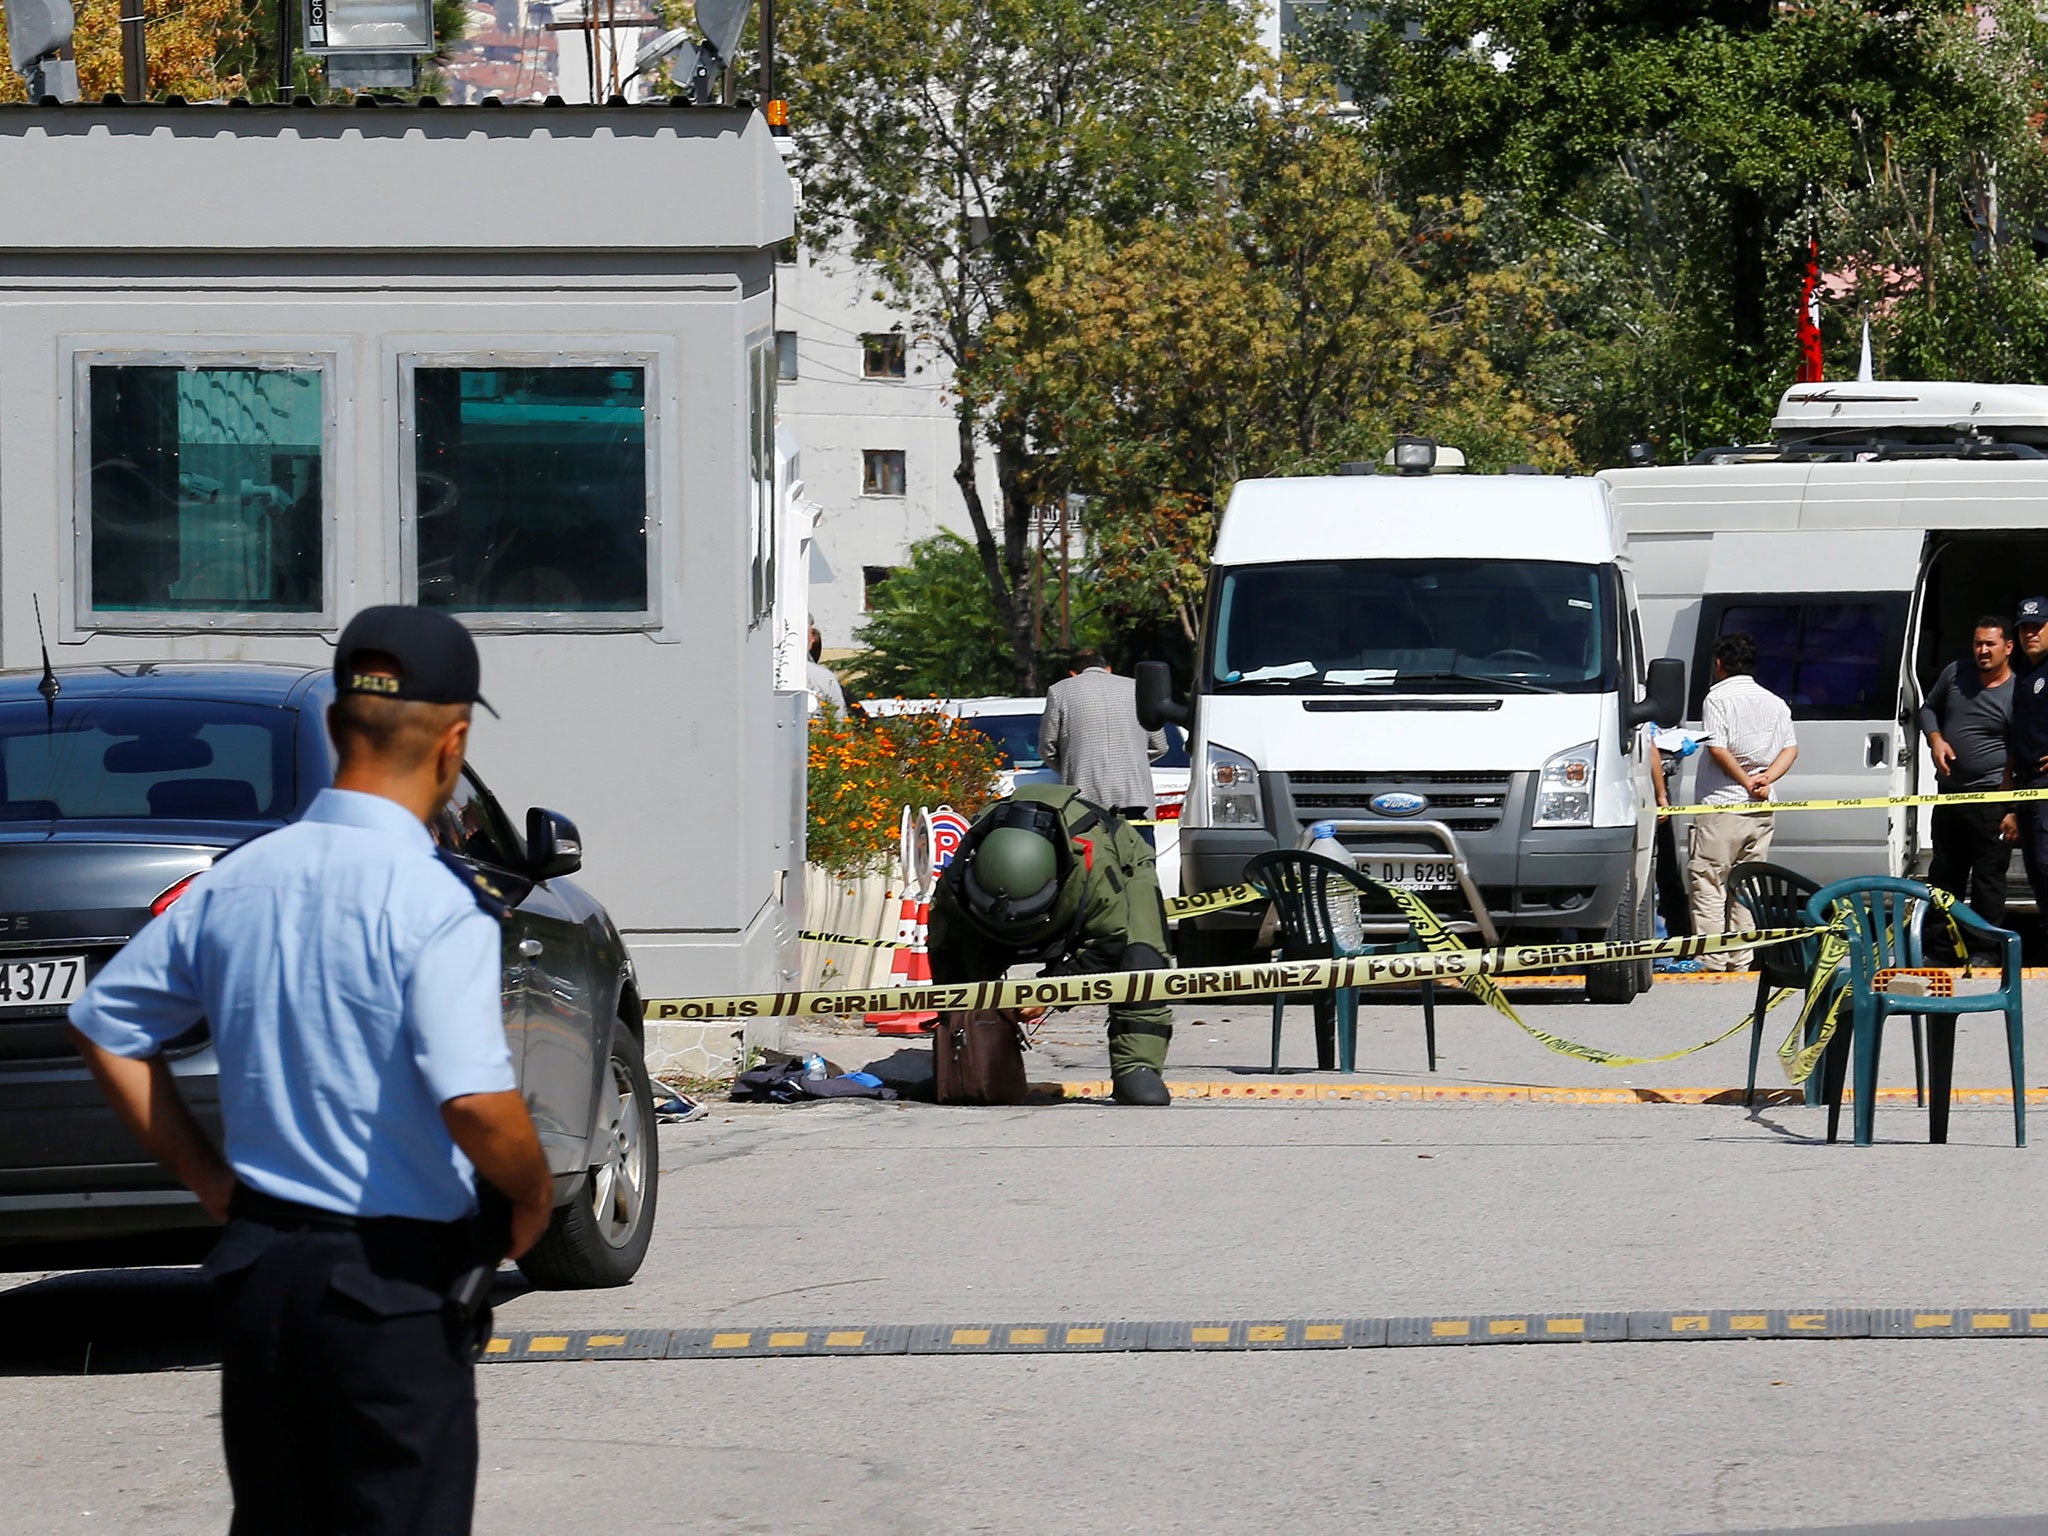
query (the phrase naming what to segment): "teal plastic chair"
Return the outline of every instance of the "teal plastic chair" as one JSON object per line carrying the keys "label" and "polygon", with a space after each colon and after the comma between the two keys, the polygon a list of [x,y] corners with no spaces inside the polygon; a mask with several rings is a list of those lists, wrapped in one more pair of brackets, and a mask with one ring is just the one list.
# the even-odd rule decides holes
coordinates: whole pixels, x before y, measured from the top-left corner
{"label": "teal plastic chair", "polygon": [[[1819,882],[1783,866],[1753,860],[1736,865],[1728,880],[1729,899],[1749,912],[1754,926],[1761,929],[1808,927],[1806,900],[1821,888]],[[1773,989],[1794,988],[1805,991],[1818,956],[1818,937],[1765,947],[1756,951],[1758,975],[1744,1104],[1753,1104],[1765,1019],[1765,1006]],[[1819,1073],[1810,1076],[1806,1086],[1806,1102],[1811,1106],[1821,1102]]]}
{"label": "teal plastic chair", "polygon": [[[1274,904],[1281,940],[1282,960],[1329,959],[1337,953],[1328,902],[1332,887],[1349,887],[1366,901],[1384,898],[1344,863],[1313,853],[1283,850],[1257,856],[1246,864],[1245,879],[1261,887]],[[1316,1008],[1318,1070],[1330,1070],[1333,1033],[1337,1070],[1355,1072],[1357,988],[1311,996]],[[1421,983],[1428,1070],[1436,1071],[1435,982]],[[1270,1068],[1277,1073],[1285,1008],[1293,994],[1279,994],[1274,998]],[[1424,946],[1412,935],[1400,943],[1364,946],[1358,953],[1373,954],[1420,951]]]}
{"label": "teal plastic chair", "polygon": [[1992,926],[1959,901],[1950,910],[1964,932],[1997,941],[2002,954],[2002,987],[1995,991],[1960,994],[1946,998],[1895,995],[1876,991],[1877,971],[1920,965],[1919,921],[1933,901],[1929,887],[1916,881],[1876,876],[1847,879],[1822,888],[1807,901],[1809,920],[1821,925],[1847,917],[1849,946],[1847,970],[1852,1012],[1849,1051],[1841,1051],[1839,1033],[1824,1062],[1829,1142],[1837,1140],[1845,1055],[1853,1055],[1855,1082],[1854,1143],[1872,1145],[1882,1028],[1891,1015],[1903,1014],[1925,1018],[1928,1030],[1929,1141],[1946,1143],[1950,1108],[1956,1018],[1970,1013],[2000,1013],[2004,1016],[2013,1095],[2015,1146],[2026,1145],[2020,938],[2017,934]]}

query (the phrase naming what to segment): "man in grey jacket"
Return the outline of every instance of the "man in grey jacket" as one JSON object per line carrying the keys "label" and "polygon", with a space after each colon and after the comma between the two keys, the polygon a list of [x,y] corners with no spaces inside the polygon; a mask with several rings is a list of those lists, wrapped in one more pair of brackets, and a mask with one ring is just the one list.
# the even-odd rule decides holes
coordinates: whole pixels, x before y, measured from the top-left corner
{"label": "man in grey jacket", "polygon": [[[1147,733],[1136,718],[1135,680],[1112,673],[1101,653],[1090,650],[1077,654],[1073,674],[1049,688],[1040,731],[1040,749],[1044,761],[1087,800],[1111,810],[1124,820],[1150,820],[1156,805],[1150,763],[1166,753],[1168,743],[1163,731]],[[1141,829],[1151,841],[1151,827]]]}

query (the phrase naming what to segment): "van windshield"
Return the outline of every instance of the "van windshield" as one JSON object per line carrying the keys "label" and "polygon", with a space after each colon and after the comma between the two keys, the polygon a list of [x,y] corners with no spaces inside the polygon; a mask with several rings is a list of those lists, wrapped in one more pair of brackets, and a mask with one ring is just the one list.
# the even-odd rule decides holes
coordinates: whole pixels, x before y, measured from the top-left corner
{"label": "van windshield", "polygon": [[1565,563],[1472,559],[1333,561],[1238,567],[1219,572],[1206,685],[1215,691],[1266,690],[1310,694],[1391,690],[1438,692],[1605,692],[1614,687],[1616,627],[1607,568]]}

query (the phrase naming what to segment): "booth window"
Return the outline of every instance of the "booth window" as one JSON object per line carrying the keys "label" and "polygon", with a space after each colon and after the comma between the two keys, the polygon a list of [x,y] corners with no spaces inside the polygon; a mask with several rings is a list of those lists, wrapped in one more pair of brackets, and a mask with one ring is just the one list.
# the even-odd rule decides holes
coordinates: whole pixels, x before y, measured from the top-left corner
{"label": "booth window", "polygon": [[902,497],[905,493],[905,452],[901,450],[863,450],[863,495]]}
{"label": "booth window", "polygon": [[864,359],[864,376],[871,379],[889,379],[898,380],[906,378],[906,346],[904,333],[899,331],[863,335],[862,340]]}
{"label": "booth window", "polygon": [[470,613],[642,614],[650,609],[646,370],[639,366],[421,366],[412,372],[417,499],[414,531],[418,598],[421,605]]}
{"label": "booth window", "polygon": [[750,505],[750,573],[751,617],[757,621],[770,613],[775,597],[778,523],[775,493],[775,347],[766,342],[750,350],[749,431]]}
{"label": "booth window", "polygon": [[326,419],[321,368],[90,362],[86,368],[86,468],[81,487],[90,546],[86,607],[95,616],[202,612],[256,616],[318,614],[325,608],[323,444]]}

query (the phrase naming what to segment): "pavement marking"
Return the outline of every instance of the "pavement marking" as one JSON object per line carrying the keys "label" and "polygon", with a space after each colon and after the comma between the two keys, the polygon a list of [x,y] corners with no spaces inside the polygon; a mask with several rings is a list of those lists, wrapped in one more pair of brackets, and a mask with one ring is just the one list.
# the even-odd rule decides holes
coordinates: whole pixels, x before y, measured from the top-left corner
{"label": "pavement marking", "polygon": [[[1266,1079],[1169,1081],[1166,1086],[1176,1099],[1246,1102],[1320,1102],[1545,1103],[1583,1105],[1679,1104],[1684,1105],[1741,1105],[1745,1094],[1742,1088],[1681,1087],[1547,1086],[1459,1083],[1302,1082]],[[1034,1083],[1034,1099],[1049,1102],[1108,1099],[1113,1085],[1107,1080]],[[1953,1105],[2010,1105],[2013,1092],[2008,1088],[1954,1088],[1950,1099]],[[1758,1088],[1754,1102],[1761,1107],[1804,1104],[1803,1088]],[[1915,1090],[1899,1087],[1877,1090],[1880,1104],[1914,1103]],[[2048,1104],[2048,1087],[2026,1089],[2028,1104]],[[1845,1090],[1844,1103],[1853,1103],[1853,1091]]]}
{"label": "pavement marking", "polygon": [[1847,1338],[2048,1338],[2048,1307],[1908,1307],[1887,1308],[1717,1309],[1456,1314],[1356,1319],[1045,1322],[785,1327],[523,1331],[492,1337],[484,1347],[485,1362],[802,1357],[850,1355],[1187,1352],[1634,1342]]}

